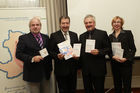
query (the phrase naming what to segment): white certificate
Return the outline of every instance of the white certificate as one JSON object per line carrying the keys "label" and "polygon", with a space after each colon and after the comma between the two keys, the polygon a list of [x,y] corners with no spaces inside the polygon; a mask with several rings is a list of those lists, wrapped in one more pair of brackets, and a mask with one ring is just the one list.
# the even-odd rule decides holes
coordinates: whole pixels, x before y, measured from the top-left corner
{"label": "white certificate", "polygon": [[60,53],[61,53],[66,56],[64,56],[65,60],[66,60],[73,57],[73,50],[71,45],[69,41],[67,40],[62,42],[58,44],[57,43]]}
{"label": "white certificate", "polygon": [[115,51],[115,56],[118,56],[119,58],[123,58],[124,49],[117,49],[116,53]]}
{"label": "white certificate", "polygon": [[123,58],[123,53],[124,51],[121,47],[121,42],[112,42],[112,51],[114,56],[119,56],[117,57]]}
{"label": "white certificate", "polygon": [[91,51],[91,50],[95,49],[95,40],[90,39],[86,39],[86,44],[85,49],[86,47],[85,52],[86,52],[90,53]]}
{"label": "white certificate", "polygon": [[75,45],[74,43],[73,50],[73,54],[78,57],[80,56],[81,47],[81,43],[76,43]]}
{"label": "white certificate", "polygon": [[49,55],[47,49],[45,48],[39,51],[40,54],[43,58]]}
{"label": "white certificate", "polygon": [[112,49],[121,49],[121,42],[112,42]]}

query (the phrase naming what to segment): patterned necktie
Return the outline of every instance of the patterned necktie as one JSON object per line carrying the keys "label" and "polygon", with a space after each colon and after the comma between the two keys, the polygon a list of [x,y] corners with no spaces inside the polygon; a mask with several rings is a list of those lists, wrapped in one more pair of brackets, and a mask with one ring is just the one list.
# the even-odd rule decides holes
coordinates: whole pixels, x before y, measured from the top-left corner
{"label": "patterned necktie", "polygon": [[39,35],[36,36],[37,40],[37,41],[41,48],[43,48],[43,42],[40,37]]}
{"label": "patterned necktie", "polygon": [[68,32],[64,32],[65,40],[68,40],[67,33]]}

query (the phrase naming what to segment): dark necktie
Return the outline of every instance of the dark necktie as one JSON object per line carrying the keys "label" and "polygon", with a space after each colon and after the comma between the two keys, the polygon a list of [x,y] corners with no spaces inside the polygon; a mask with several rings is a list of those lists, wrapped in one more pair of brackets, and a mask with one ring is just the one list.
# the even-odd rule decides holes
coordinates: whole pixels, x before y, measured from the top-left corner
{"label": "dark necktie", "polygon": [[92,34],[90,30],[88,33],[88,39],[91,39],[91,35],[92,37],[91,33]]}
{"label": "dark necktie", "polygon": [[39,35],[36,36],[37,40],[37,41],[41,48],[43,48],[43,41],[41,40]]}

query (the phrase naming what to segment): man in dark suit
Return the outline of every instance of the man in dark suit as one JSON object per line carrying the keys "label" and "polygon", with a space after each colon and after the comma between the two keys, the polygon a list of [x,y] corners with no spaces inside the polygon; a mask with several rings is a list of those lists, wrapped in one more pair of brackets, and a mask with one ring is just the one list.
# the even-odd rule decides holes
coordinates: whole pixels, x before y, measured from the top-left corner
{"label": "man in dark suit", "polygon": [[[49,42],[49,38],[48,36],[41,33],[40,34],[41,27],[41,23],[39,18],[35,17],[31,19],[29,23],[30,33],[26,34],[23,35],[19,37],[19,41],[17,45],[16,53],[16,57],[24,62],[23,73],[23,80],[27,81],[27,85],[28,84],[31,91],[31,93],[42,93],[46,93],[45,91],[43,92],[43,90],[45,90],[44,88],[46,88],[45,86],[41,87],[43,83],[45,83],[47,78],[47,81],[50,77],[50,76],[52,69],[52,60],[50,56],[47,56],[43,58],[39,53],[39,51],[45,48],[49,51],[49,46],[48,48]],[[42,92],[40,92],[41,90]]]}
{"label": "man in dark suit", "polygon": [[50,39],[51,54],[53,57],[55,62],[54,69],[55,67],[54,71],[58,86],[59,90],[59,93],[75,93],[76,87],[77,71],[77,57],[73,56],[73,57],[67,60],[65,60],[64,55],[60,53],[59,49],[57,45],[58,44],[66,40],[68,40],[71,45],[73,46],[73,44],[78,42],[78,38],[77,34],[71,31],[69,31],[70,23],[70,18],[67,16],[62,16],[59,21],[60,23],[60,30],[56,32],[51,34]]}
{"label": "man in dark suit", "polygon": [[[83,79],[84,83],[85,93],[94,93],[94,90],[95,88],[96,93],[104,93],[104,83],[106,71],[106,61],[105,56],[110,50],[111,45],[110,44],[108,36],[106,32],[95,28],[95,17],[92,15],[87,15],[84,19],[84,23],[87,30],[87,31],[80,35],[80,42],[82,43],[81,54],[80,60],[82,71]],[[86,51],[85,48],[89,46],[86,46],[87,40],[95,40],[95,49],[90,49],[92,50],[88,52],[84,52]],[[94,87],[94,89],[92,88]]]}

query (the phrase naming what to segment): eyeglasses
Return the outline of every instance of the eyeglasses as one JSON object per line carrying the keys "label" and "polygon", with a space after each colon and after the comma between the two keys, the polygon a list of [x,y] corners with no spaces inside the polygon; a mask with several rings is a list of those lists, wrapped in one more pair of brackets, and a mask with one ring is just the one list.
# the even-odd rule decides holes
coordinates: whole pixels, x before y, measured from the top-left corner
{"label": "eyeglasses", "polygon": [[120,21],[114,21],[113,24],[118,23],[118,24],[122,22]]}

